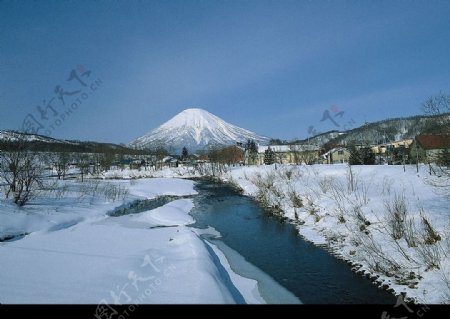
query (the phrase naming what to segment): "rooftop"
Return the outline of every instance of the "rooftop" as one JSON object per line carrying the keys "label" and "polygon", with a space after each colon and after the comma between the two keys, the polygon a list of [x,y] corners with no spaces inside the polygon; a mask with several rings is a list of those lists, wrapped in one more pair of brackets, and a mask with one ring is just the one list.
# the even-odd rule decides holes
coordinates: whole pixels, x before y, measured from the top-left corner
{"label": "rooftop", "polygon": [[419,145],[423,148],[428,150],[433,149],[445,149],[450,148],[450,134],[438,134],[434,135],[417,135],[416,139]]}

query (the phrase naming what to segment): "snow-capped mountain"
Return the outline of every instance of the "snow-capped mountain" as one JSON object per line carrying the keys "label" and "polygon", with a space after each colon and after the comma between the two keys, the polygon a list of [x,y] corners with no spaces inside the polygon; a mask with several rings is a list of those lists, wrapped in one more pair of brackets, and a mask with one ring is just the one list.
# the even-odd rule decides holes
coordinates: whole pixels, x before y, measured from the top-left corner
{"label": "snow-capped mountain", "polygon": [[250,131],[228,123],[216,116],[202,109],[196,108],[191,108],[183,111],[178,114],[171,119],[155,129],[131,142],[129,146],[140,148],[154,148],[161,146],[175,152],[179,152],[184,146],[191,152],[199,150],[209,146],[218,145],[235,145],[237,141],[245,143],[249,138],[258,143],[264,144],[268,143],[269,138],[262,136]]}

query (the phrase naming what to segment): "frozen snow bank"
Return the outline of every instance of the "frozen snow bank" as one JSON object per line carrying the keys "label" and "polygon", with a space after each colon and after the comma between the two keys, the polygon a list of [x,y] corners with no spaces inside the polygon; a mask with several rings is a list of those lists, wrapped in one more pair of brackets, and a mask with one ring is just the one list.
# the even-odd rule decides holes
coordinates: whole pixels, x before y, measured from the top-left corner
{"label": "frozen snow bank", "polygon": [[130,183],[129,188],[130,194],[140,197],[145,198],[153,198],[157,196],[166,195],[174,195],[179,196],[194,195],[198,193],[193,189],[194,182],[190,180],[170,178],[153,178],[151,179],[144,179],[129,181],[124,182],[126,183]]}
{"label": "frozen snow bank", "polygon": [[189,212],[194,206],[191,199],[181,199],[180,200],[176,200],[159,208],[153,210],[139,215],[134,218],[135,221],[147,222],[154,226],[165,226],[182,225],[186,225],[194,223],[194,219],[189,215],[185,212]]}
{"label": "frozen snow bank", "polygon": [[[151,199],[163,195],[185,196],[197,194],[193,188],[194,182],[189,180],[170,178],[172,179],[154,178],[154,179],[106,181],[87,181],[83,183],[71,181],[58,181],[60,189],[68,188],[66,192],[61,198],[55,198],[54,193],[46,194],[32,201],[24,207],[20,208],[6,200],[2,200],[0,204],[0,239],[8,236],[46,230],[53,231],[76,224],[84,220],[92,220],[104,218],[107,212],[111,211],[115,208],[128,203],[136,199]],[[96,183],[91,189],[99,189],[112,186],[128,191],[122,199],[113,200],[101,197],[93,191],[89,192],[90,183]]]}
{"label": "frozen snow bank", "polygon": [[[254,290],[243,289],[241,293],[242,282],[253,282],[234,273],[228,267],[226,272],[217,260],[226,261],[219,251],[212,250],[188,225],[195,222],[188,212],[194,207],[191,199],[176,200],[156,209],[139,214],[108,218],[106,214],[111,208],[137,198],[153,198],[159,195],[194,195],[193,181],[174,179],[151,179],[135,181],[109,181],[101,182],[125,185],[131,190],[123,201],[113,202],[92,198],[87,201],[77,199],[77,192],[74,188],[64,200],[49,201],[41,200],[40,205],[29,205],[20,210],[10,205],[0,215],[2,231],[21,231],[31,228],[34,232],[21,240],[0,243],[0,303],[70,303],[107,304],[112,305],[122,303],[228,303],[263,302]],[[27,228],[29,222],[32,226]]]}

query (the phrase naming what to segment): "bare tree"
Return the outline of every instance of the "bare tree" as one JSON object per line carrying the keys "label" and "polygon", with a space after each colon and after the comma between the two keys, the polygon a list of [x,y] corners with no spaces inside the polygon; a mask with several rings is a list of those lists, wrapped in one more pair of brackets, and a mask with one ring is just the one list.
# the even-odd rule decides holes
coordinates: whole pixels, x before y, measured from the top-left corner
{"label": "bare tree", "polygon": [[5,195],[7,199],[11,193],[15,193],[19,177],[21,157],[21,151],[17,150],[19,151],[13,152],[0,152],[0,166],[1,170],[0,171],[2,179],[5,184]]}
{"label": "bare tree", "polygon": [[[446,95],[442,93],[439,94],[439,95],[431,97],[425,101],[422,105],[422,108],[425,114],[432,115],[436,115],[436,116],[445,114],[446,113],[450,113],[450,95]],[[448,117],[443,119],[447,124],[449,120]]]}
{"label": "bare tree", "polygon": [[[427,114],[436,116],[434,118],[430,119],[432,127],[436,127],[438,133],[443,133],[450,134],[450,95],[440,93],[439,95],[431,97],[423,103],[422,107],[424,112]],[[444,190],[445,193],[450,194],[450,164],[448,157],[449,152],[448,149],[444,149],[438,156],[436,163],[433,167],[429,163],[430,173],[434,173],[432,177],[428,180],[432,185]]]}
{"label": "bare tree", "polygon": [[242,149],[241,149],[236,146],[230,146],[223,148],[221,151],[221,159],[222,163],[225,163],[230,165],[242,162],[244,158],[244,155]]}
{"label": "bare tree", "polygon": [[84,176],[88,174],[90,171],[90,167],[91,163],[90,162],[90,158],[88,154],[79,154],[77,161],[77,165],[80,171],[81,181],[82,182],[84,182]]}
{"label": "bare tree", "polygon": [[428,131],[436,133],[450,133],[450,95],[440,93],[439,95],[433,96],[428,99],[422,104],[422,108],[425,114],[433,116],[433,117],[428,119]]}
{"label": "bare tree", "polygon": [[24,206],[32,197],[36,195],[37,191],[44,188],[43,184],[44,178],[44,167],[41,158],[38,153],[27,150],[24,143],[19,142],[16,149],[14,151],[6,152],[0,152],[0,163],[1,167],[0,171],[0,175],[5,182],[5,195],[7,199],[12,195],[13,202],[20,206]]}
{"label": "bare tree", "polygon": [[102,154],[99,161],[99,165],[102,171],[108,171],[113,163],[115,159],[115,154],[111,152],[106,152]]}
{"label": "bare tree", "polygon": [[60,152],[56,153],[50,154],[49,159],[51,165],[52,165],[56,172],[58,179],[65,179],[65,175],[66,175],[69,168],[70,157],[68,153],[66,152]]}

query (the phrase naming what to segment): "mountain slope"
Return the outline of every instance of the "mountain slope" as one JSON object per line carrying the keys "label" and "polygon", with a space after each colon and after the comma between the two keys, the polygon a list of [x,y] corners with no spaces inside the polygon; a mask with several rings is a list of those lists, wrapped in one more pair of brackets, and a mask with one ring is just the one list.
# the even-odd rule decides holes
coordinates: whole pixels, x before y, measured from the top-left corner
{"label": "mountain slope", "polygon": [[393,118],[371,123],[367,123],[359,127],[346,131],[330,131],[302,140],[293,141],[293,143],[304,144],[310,144],[319,146],[328,149],[340,145],[345,145],[350,143],[365,144],[369,145],[386,143],[404,139],[413,139],[417,135],[426,133],[430,134],[448,132],[449,128],[444,123],[450,121],[450,113],[434,116],[424,115],[420,115],[402,118]]}
{"label": "mountain slope", "polygon": [[0,130],[0,141],[7,142],[32,142],[53,143],[57,143],[72,144],[76,145],[79,142],[57,139],[37,134],[25,133],[9,130]]}
{"label": "mountain slope", "polygon": [[341,132],[333,130],[333,131],[324,132],[306,139],[293,141],[293,143],[300,144],[304,144],[321,146],[342,136],[346,134],[345,132]]}
{"label": "mountain slope", "polygon": [[372,123],[368,123],[360,127],[347,131],[326,143],[327,144],[343,145],[354,142],[358,144],[380,144],[405,139],[414,139],[416,135],[427,133],[441,133],[449,129],[437,123],[441,123],[441,119],[448,118],[450,114],[444,114],[437,116],[427,116],[421,115],[409,117],[388,119],[381,121]]}
{"label": "mountain slope", "polygon": [[187,147],[190,152],[199,150],[209,146],[219,145],[223,146],[228,145],[233,145],[237,142],[245,142],[249,139],[253,139],[258,143],[266,144],[270,139],[226,122],[218,117],[202,109],[196,108],[192,108],[182,111],[171,119],[155,129],[131,142],[129,145],[138,148],[155,148],[159,146],[170,149],[175,152],[179,152],[183,147]]}
{"label": "mountain slope", "polygon": [[64,152],[97,153],[108,152],[118,154],[137,154],[142,152],[131,149],[124,146],[111,143],[103,143],[88,141],[82,141],[58,139],[38,134],[24,133],[8,130],[0,130],[0,151],[5,151],[16,150],[19,145],[26,146],[27,150],[50,152]]}

